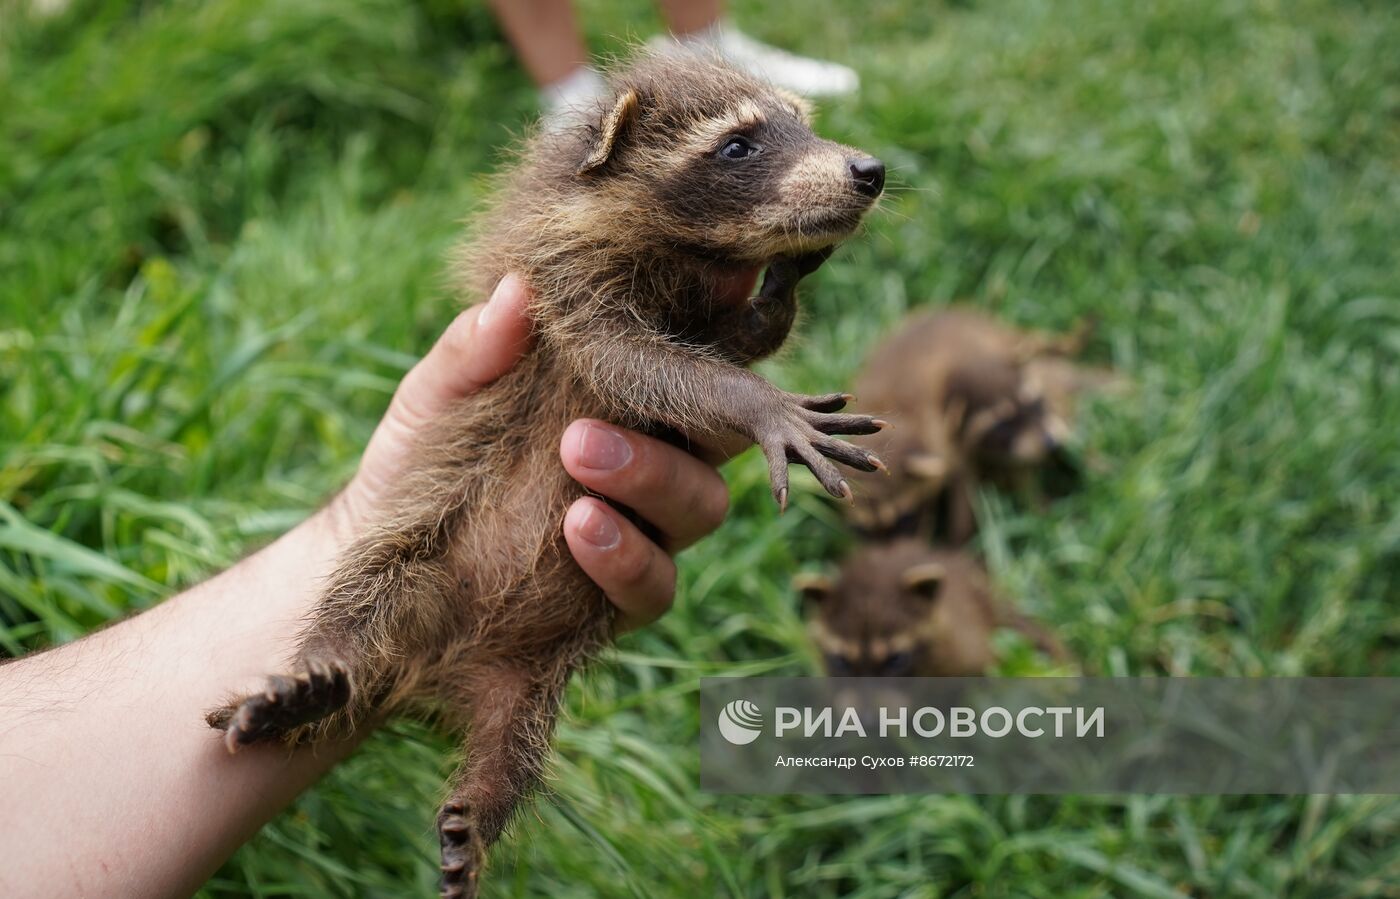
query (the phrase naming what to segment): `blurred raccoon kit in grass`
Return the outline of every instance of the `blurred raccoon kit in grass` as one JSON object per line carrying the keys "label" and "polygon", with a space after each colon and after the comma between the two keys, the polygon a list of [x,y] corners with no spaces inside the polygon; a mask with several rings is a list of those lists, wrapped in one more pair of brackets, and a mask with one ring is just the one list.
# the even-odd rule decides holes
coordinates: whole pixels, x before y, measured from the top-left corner
{"label": "blurred raccoon kit in grass", "polygon": [[996,596],[981,563],[964,547],[977,531],[975,493],[982,483],[1016,491],[1041,510],[1079,469],[1065,449],[1072,435],[1076,396],[1088,389],[1109,389],[1122,383],[1115,373],[1075,363],[1093,329],[1086,321],[1066,335],[1029,332],[1013,329],[974,309],[957,307],[912,315],[871,351],[853,389],[862,406],[890,421],[892,428],[854,441],[880,455],[889,476],[862,474],[855,477],[856,502],[846,516],[859,541],[834,579],[821,575],[800,576],[794,583],[803,597],[810,634],[830,675],[967,676],[982,674],[997,662],[992,640],[998,627],[1012,628],[1057,661],[1067,658],[1056,637]]}
{"label": "blurred raccoon kit in grass", "polygon": [[917,535],[859,543],[844,562],[836,579],[821,575],[800,576],[794,581],[806,607],[809,633],[830,675],[908,677],[981,676],[996,662],[993,639],[998,628],[1012,628],[1058,662],[1066,656],[1055,636],[996,595],[981,564],[965,550],[935,546]]}

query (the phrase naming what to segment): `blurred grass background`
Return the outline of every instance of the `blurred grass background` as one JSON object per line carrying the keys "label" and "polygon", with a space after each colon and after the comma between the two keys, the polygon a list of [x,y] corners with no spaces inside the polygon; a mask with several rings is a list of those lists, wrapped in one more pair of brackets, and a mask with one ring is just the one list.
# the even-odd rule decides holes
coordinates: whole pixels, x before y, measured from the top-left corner
{"label": "blurred grass background", "polygon": [[[1095,0],[977,2],[741,0],[735,18],[762,39],[859,67],[862,95],[823,108],[820,130],[884,157],[895,185],[881,215],[805,289],[806,318],[792,351],[763,370],[788,389],[830,391],[855,369],[866,346],[913,305],[967,300],[1025,326],[1057,328],[1091,312],[1103,323],[1090,355],[1130,374],[1138,389],[1084,414],[1080,448],[1092,473],[1082,491],[1040,515],[988,494],[982,546],[1001,589],[1059,629],[1088,672],[1101,674],[1398,675],[1400,396],[1400,12],[1391,2],[1196,0],[1143,4]],[[443,289],[442,257],[535,100],[485,7],[469,0],[214,0],[160,3],[77,0],[66,14],[38,21],[19,0],[0,0],[0,651],[10,655],[71,639],[194,582],[296,522],[347,477],[395,382],[463,302]],[[1400,800],[1380,797],[713,797],[697,792],[697,678],[703,674],[817,673],[787,580],[836,551],[843,539],[832,507],[810,490],[779,520],[756,457],[729,466],[735,509],[723,532],[684,556],[678,607],[574,687],[552,784],[496,858],[488,891],[495,896],[978,897],[1400,897]],[[437,868],[431,820],[451,746],[407,723],[381,735],[235,856],[206,888],[207,896],[431,896]],[[613,50],[660,27],[645,0],[591,0],[580,5],[595,50]],[[1013,651],[1004,670],[1034,673],[1037,660]]]}

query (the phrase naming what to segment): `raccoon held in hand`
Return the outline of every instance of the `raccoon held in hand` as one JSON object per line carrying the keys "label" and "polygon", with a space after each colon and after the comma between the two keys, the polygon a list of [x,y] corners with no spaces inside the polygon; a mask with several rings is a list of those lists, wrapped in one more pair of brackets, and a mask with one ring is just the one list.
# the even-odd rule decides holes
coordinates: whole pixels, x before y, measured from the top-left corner
{"label": "raccoon held in hand", "polygon": [[514,370],[469,398],[433,425],[418,450],[416,471],[401,484],[378,525],[343,556],[303,635],[290,672],[208,716],[231,750],[260,741],[299,742],[347,732],[371,716],[420,704],[466,734],[466,756],[438,818],[445,896],[474,896],[486,852],[541,775],[565,682],[613,633],[613,607],[573,561],[560,530],[565,511],[583,493],[556,457],[559,436],[575,418],[605,418],[633,428],[700,439],[738,433],[758,444],[769,462],[774,497],[786,504],[788,460],[801,461],[833,495],[850,496],[850,488],[833,461],[868,471],[879,464],[872,454],[829,435],[874,433],[881,424],[866,416],[838,413],[848,397],[791,395],[742,367],[778,349],[795,319],[795,289],[857,225],[883,189],[884,166],[865,154],[814,136],[797,99],[705,58],[641,58],[613,79],[614,94],[586,125],[535,135],[459,259],[483,297],[508,272],[520,273],[531,286],[537,346]]}

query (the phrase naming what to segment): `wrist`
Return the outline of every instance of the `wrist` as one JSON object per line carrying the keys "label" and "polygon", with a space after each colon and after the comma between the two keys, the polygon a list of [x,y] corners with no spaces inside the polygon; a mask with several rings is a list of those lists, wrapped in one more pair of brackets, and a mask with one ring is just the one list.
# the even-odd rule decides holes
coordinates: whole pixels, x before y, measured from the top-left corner
{"label": "wrist", "polygon": [[347,486],[338,492],[300,524],[296,530],[306,530],[300,539],[320,555],[327,555],[333,559],[337,557],[363,534],[369,515],[368,511],[369,503],[364,499],[357,475]]}

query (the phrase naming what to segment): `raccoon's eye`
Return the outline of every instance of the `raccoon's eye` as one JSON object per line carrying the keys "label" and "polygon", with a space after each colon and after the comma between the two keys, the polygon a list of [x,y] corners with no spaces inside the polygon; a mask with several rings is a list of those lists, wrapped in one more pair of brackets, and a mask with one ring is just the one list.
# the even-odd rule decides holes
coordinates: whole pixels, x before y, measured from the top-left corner
{"label": "raccoon's eye", "polygon": [[1012,442],[1021,429],[1023,424],[1019,416],[1005,419],[998,422],[985,434],[982,440],[983,444],[995,449],[1005,449],[1010,446]]}
{"label": "raccoon's eye", "polygon": [[833,653],[827,653],[824,659],[830,676],[837,677],[849,676],[852,669],[849,660],[843,656]]}
{"label": "raccoon's eye", "polygon": [[881,673],[886,676],[903,676],[912,672],[914,659],[912,653],[905,651],[894,653],[886,658],[881,668]]}
{"label": "raccoon's eye", "polygon": [[720,149],[719,154],[722,158],[730,160],[741,160],[749,157],[759,152],[759,148],[745,138],[738,136],[732,136]]}

